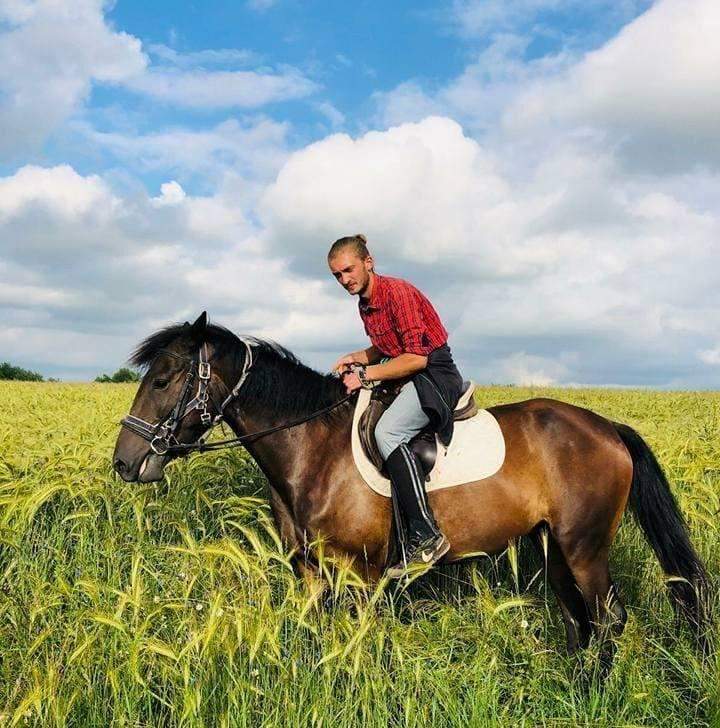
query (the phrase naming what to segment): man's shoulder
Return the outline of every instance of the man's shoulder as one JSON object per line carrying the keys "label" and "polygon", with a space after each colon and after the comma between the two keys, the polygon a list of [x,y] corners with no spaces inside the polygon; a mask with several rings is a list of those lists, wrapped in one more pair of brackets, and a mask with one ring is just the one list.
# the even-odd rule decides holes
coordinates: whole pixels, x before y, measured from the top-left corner
{"label": "man's shoulder", "polygon": [[407,280],[398,277],[382,275],[381,278],[383,286],[390,292],[410,292],[421,293],[417,287]]}

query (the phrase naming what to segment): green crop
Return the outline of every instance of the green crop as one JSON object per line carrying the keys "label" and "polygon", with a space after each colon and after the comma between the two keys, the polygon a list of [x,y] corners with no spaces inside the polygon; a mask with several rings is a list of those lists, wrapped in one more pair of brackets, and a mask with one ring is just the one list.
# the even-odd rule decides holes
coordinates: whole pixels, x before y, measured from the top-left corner
{"label": "green crop", "polygon": [[[0,726],[329,726],[720,726],[720,675],[714,650],[704,659],[694,651],[685,628],[676,623],[659,566],[631,518],[625,517],[611,554],[613,574],[630,615],[610,677],[602,689],[593,680],[595,646],[578,658],[565,656],[563,627],[540,560],[522,539],[501,555],[442,567],[402,592],[364,586],[343,563],[323,561],[328,588],[296,579],[279,541],[265,496],[264,477],[243,449],[194,455],[169,467],[164,482],[145,485],[124,483],[113,475],[110,461],[120,418],[128,409],[137,385],[63,384],[0,382],[0,693]],[[720,393],[487,387],[476,395],[481,407],[542,395],[564,399],[635,427],[656,452],[688,521],[693,543],[707,565],[717,595],[720,492]]]}

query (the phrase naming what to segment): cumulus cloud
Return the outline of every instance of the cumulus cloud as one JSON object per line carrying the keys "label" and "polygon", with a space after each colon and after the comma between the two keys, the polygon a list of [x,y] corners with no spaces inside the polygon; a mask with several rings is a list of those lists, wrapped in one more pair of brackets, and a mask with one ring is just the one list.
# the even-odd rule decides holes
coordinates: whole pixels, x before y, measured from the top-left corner
{"label": "cumulus cloud", "polygon": [[[5,323],[1,343],[23,363],[53,373],[38,360],[42,338],[55,345],[64,338],[91,362],[85,369],[70,351],[55,372],[90,375],[113,366],[137,339],[170,320],[191,318],[203,309],[236,330],[274,337],[325,369],[341,351],[358,348],[365,340],[353,300],[329,276],[324,258],[332,240],[347,233],[366,232],[380,271],[411,279],[430,295],[450,331],[453,350],[465,374],[492,382],[720,386],[717,339],[720,317],[717,258],[720,235],[720,180],[710,119],[717,118],[716,11],[708,0],[660,1],[591,54],[568,51],[527,61],[528,38],[518,37],[516,9],[531,17],[569,2],[522,0],[498,25],[514,32],[494,36],[458,76],[442,86],[411,80],[375,98],[379,130],[356,135],[334,134],[292,152],[290,126],[265,118],[230,119],[206,129],[98,131],[85,121],[73,125],[93,149],[101,149],[135,172],[152,172],[153,192],[115,190],[108,177],[81,174],[70,166],[26,166],[0,180],[0,306]],[[179,90],[228,72],[239,85],[198,98],[206,106],[256,103],[236,72],[278,77],[293,70],[228,71],[247,62],[229,51],[185,53],[155,48],[149,70],[138,46],[140,64],[135,75],[118,74],[116,81],[172,104],[185,104]],[[36,23],[33,6],[17,1],[8,10],[12,32]],[[477,4],[466,1],[455,9],[501,12],[500,3]],[[316,102],[331,123],[344,123],[336,108]],[[482,36],[487,19],[476,15],[476,36]]]}
{"label": "cumulus cloud", "polygon": [[90,213],[103,215],[111,212],[117,202],[99,177],[95,175],[84,178],[68,165],[62,165],[50,169],[29,165],[22,168],[12,177],[0,178],[0,221],[9,219],[38,205],[55,215],[70,219]]}
{"label": "cumulus cloud", "polygon": [[382,126],[394,125],[409,121],[418,121],[429,115],[447,115],[456,119],[475,134],[496,135],[507,109],[533,84],[547,78],[554,78],[579,60],[574,52],[564,51],[526,61],[525,56],[531,37],[499,33],[494,36],[481,51],[477,52],[459,75],[442,85],[429,87],[417,80],[408,80],[388,91],[373,93],[372,100],[375,106],[375,121]]}
{"label": "cumulus cloud", "polygon": [[163,45],[150,45],[149,50],[155,62],[151,63],[138,38],[112,28],[104,17],[105,3],[100,0],[80,0],[70,3],[53,0],[29,1],[4,2],[0,14],[0,80],[0,155],[15,160],[36,149],[83,106],[94,84],[115,85],[172,106],[199,109],[240,108],[253,109],[272,103],[303,98],[314,93],[321,87],[293,66],[236,68],[259,62],[257,55],[242,49],[211,49],[182,53]]}
{"label": "cumulus cloud", "polygon": [[[284,261],[270,254],[243,210],[223,187],[210,197],[188,195],[176,181],[164,182],[157,197],[118,195],[98,176],[83,176],[67,165],[51,168],[27,166],[0,181],[0,307],[3,323],[0,340],[5,356],[62,377],[92,377],[101,369],[119,365],[139,339],[168,321],[188,319],[206,308],[213,318],[241,332],[275,336],[289,345],[302,346],[309,331],[326,331],[312,343],[350,343],[341,333],[330,336],[327,324],[331,319],[342,329],[361,329],[348,308],[343,314],[327,317],[332,305],[325,286],[289,271]],[[326,369],[331,363],[329,353],[317,358],[315,364]],[[296,319],[287,316],[290,310],[305,312]],[[64,350],[51,355],[54,346]]]}
{"label": "cumulus cloud", "polygon": [[[720,230],[718,213],[682,197],[682,185],[660,192],[652,179],[623,181],[622,168],[612,154],[586,148],[581,140],[565,140],[525,166],[522,178],[492,150],[467,137],[456,121],[435,117],[355,138],[334,135],[292,154],[260,204],[269,246],[294,260],[295,269],[309,275],[321,275],[322,259],[333,238],[359,231],[367,233],[381,271],[412,278],[431,294],[449,324],[458,356],[493,381],[544,381],[668,383],[695,380],[697,345],[720,325],[715,261]],[[478,369],[477,357],[491,363]]]}
{"label": "cumulus cloud", "polygon": [[[717,170],[720,166],[720,139],[715,131],[720,113],[720,45],[715,41],[720,31],[720,5],[714,0],[659,0],[646,10],[645,3],[630,3],[624,12],[645,10],[593,51],[581,53],[575,45],[561,45],[556,53],[527,59],[527,49],[541,32],[532,24],[521,33],[504,33],[496,15],[509,19],[543,9],[572,5],[571,0],[531,0],[519,3],[479,3],[469,0],[455,6],[457,17],[492,18],[495,31],[486,45],[457,77],[436,88],[412,79],[374,97],[377,121],[388,125],[417,120],[429,112],[451,116],[473,131],[526,155],[562,137],[582,135],[586,143],[606,152],[611,150],[622,160],[625,173],[674,174],[703,167]],[[469,19],[464,27],[474,28]]]}
{"label": "cumulus cloud", "polygon": [[148,63],[139,40],[123,32],[115,32],[104,22],[102,0],[80,0],[70,3],[53,0],[39,0],[33,3],[15,2],[4,4],[3,11],[9,26],[0,35],[0,129],[0,155],[15,155],[39,143],[74,111],[77,105],[86,97],[93,81],[120,82],[143,71]]}
{"label": "cumulus cloud", "polygon": [[[474,257],[473,269],[481,270],[485,261],[495,258],[503,248],[502,241],[488,239],[485,248],[478,254],[475,249],[474,230],[486,228],[491,217],[512,225],[512,210],[504,180],[496,172],[493,159],[474,141],[466,137],[457,123],[447,118],[431,117],[417,124],[406,124],[381,132],[369,132],[356,140],[345,134],[333,135],[292,155],[263,199],[261,207],[275,244],[284,248],[285,253],[303,255],[306,246],[332,240],[335,232],[365,230],[373,237],[391,238],[398,258],[418,257],[428,262]],[[511,271],[526,265],[524,260],[510,260],[503,254],[503,261]]]}
{"label": "cumulus cloud", "polygon": [[634,165],[657,170],[707,164],[720,165],[720,140],[717,133],[717,121],[720,117],[720,44],[716,43],[720,32],[720,5],[714,0],[662,0],[628,25],[604,46],[588,54],[558,78],[545,78],[531,85],[505,113],[505,123],[517,129],[547,129],[547,122],[588,125],[610,132],[633,158]]}
{"label": "cumulus cloud", "polygon": [[186,195],[181,185],[173,180],[169,182],[161,184],[160,195],[151,199],[151,204],[156,207],[173,206],[180,204],[185,199]]}

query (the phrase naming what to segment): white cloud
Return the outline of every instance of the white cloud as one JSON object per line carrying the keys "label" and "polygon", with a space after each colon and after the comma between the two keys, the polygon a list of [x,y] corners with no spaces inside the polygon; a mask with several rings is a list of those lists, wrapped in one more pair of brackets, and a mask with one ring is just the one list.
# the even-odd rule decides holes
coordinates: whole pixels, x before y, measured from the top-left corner
{"label": "white cloud", "polygon": [[509,34],[496,34],[484,49],[476,54],[473,59],[456,78],[437,88],[428,89],[417,80],[405,81],[389,91],[373,93],[372,99],[376,107],[375,117],[380,125],[395,125],[407,121],[418,121],[429,115],[448,115],[460,121],[475,133],[496,135],[507,108],[533,84],[547,78],[554,78],[578,60],[575,54],[563,51],[556,55],[544,56],[528,61],[523,59],[532,38]]}
{"label": "white cloud", "polygon": [[248,179],[267,179],[275,175],[287,155],[287,136],[290,125],[263,118],[242,123],[236,119],[230,119],[208,129],[193,130],[185,128],[172,128],[146,133],[136,130],[117,132],[101,132],[86,123],[77,123],[73,126],[90,145],[107,150],[128,165],[142,172],[160,170],[166,173],[189,175],[201,174],[212,179],[231,171]]}
{"label": "white cloud", "polygon": [[0,155],[11,155],[38,144],[63,121],[68,118],[87,94],[93,81],[118,82],[142,72],[147,62],[139,40],[125,33],[112,30],[104,21],[101,0],[78,0],[68,3],[57,0],[40,0],[34,3],[13,2],[4,6],[4,13],[14,24],[0,35],[0,129]]}
{"label": "white cloud", "polygon": [[43,207],[59,217],[76,218],[91,213],[101,217],[112,212],[118,202],[98,176],[81,177],[70,165],[63,165],[53,168],[46,168],[30,165],[21,168],[13,177],[0,178],[0,223],[36,205]]}
{"label": "white cloud", "polygon": [[715,366],[720,365],[720,345],[712,349],[702,350],[698,352],[698,357],[702,362],[706,364]]}
{"label": "white cloud", "polygon": [[464,136],[461,127],[451,119],[432,117],[417,124],[407,124],[382,132],[370,132],[357,139],[341,134],[331,136],[292,155],[265,196],[261,207],[276,243],[292,245],[291,254],[301,245],[328,245],[341,232],[365,230],[373,237],[392,239],[398,257],[418,256],[430,263],[448,255],[460,259],[471,254],[481,269],[484,262],[500,253],[509,266],[526,265],[521,261],[507,260],[502,240],[487,239],[482,253],[475,250],[474,231],[487,226],[491,219],[504,221],[511,226],[513,213],[504,180],[496,174],[492,160],[476,142]]}
{"label": "white cloud", "polygon": [[316,104],[315,106],[320,113],[327,118],[333,128],[341,127],[345,122],[345,115],[331,103],[327,101],[323,101]]}
{"label": "white cloud", "polygon": [[283,67],[276,72],[204,70],[151,69],[125,82],[125,86],[131,90],[150,96],[168,104],[192,108],[255,108],[271,103],[305,97],[318,90],[319,86],[293,67]]}
{"label": "white cloud", "polygon": [[162,44],[150,44],[147,49],[153,56],[178,68],[189,68],[210,65],[246,65],[259,60],[257,54],[246,49],[237,49],[233,48],[223,49],[206,49],[184,53]]}
{"label": "white cloud", "polygon": [[720,165],[720,140],[717,131],[720,114],[720,43],[720,5],[714,0],[661,0],[598,50],[592,52],[557,78],[545,78],[531,85],[509,108],[505,116],[506,125],[521,132],[527,129],[542,133],[549,122],[590,126],[604,130],[625,147],[636,165],[652,168],[664,165],[672,168],[700,164]]}
{"label": "white cloud", "polygon": [[[532,26],[534,31],[550,36],[560,34],[563,23],[557,23],[557,19],[566,13],[569,18],[571,13],[583,13],[586,17],[603,19],[606,23],[617,18],[626,19],[634,16],[639,10],[648,6],[653,0],[511,0],[453,0],[449,20],[452,27],[464,38],[480,38],[515,31],[524,26]],[[552,27],[548,20],[543,21],[543,17],[554,16],[556,22]],[[585,34],[590,32],[587,28]]]}
{"label": "white cloud", "polygon": [[[93,378],[111,366],[119,365],[127,357],[128,349],[132,344],[128,336],[118,336],[116,332],[105,334],[97,331],[89,332],[80,332],[76,328],[44,327],[1,327],[0,332],[0,349],[13,361],[22,360],[26,367],[40,371],[46,376],[59,375],[68,379],[86,379]],[[52,362],[49,361],[48,352],[52,352]],[[53,366],[49,371],[48,365]]]}
{"label": "white cloud", "polygon": [[153,197],[150,203],[157,207],[172,206],[180,204],[185,199],[186,195],[181,185],[175,180],[162,184],[160,189],[161,193],[158,197]]}
{"label": "white cloud", "polygon": [[[314,277],[324,276],[324,256],[332,240],[347,233],[366,232],[380,271],[411,278],[429,293],[450,326],[453,345],[464,362],[477,355],[493,364],[481,373],[491,381],[582,382],[676,383],[693,381],[698,344],[720,326],[720,293],[716,262],[720,237],[720,215],[683,196],[688,181],[674,186],[669,179],[661,193],[652,179],[623,179],[623,170],[611,153],[585,147],[581,138],[557,141],[526,161],[521,173],[501,155],[504,149],[490,149],[465,136],[460,126],[449,119],[436,117],[355,138],[337,134],[292,154],[260,204],[269,246],[294,260],[294,268]],[[720,177],[713,182],[720,193]]]}
{"label": "white cloud", "polygon": [[[213,318],[242,332],[274,336],[289,345],[302,346],[313,332],[325,332],[313,338],[315,344],[350,346],[351,341],[326,324],[343,322],[339,329],[362,330],[349,308],[339,315],[328,314],[334,303],[323,284],[298,275],[268,251],[228,188],[221,187],[213,196],[189,196],[176,181],[162,184],[159,197],[116,195],[96,176],[83,177],[69,166],[52,168],[26,167],[0,181],[0,197],[6,205],[0,217],[0,346],[13,361],[42,370],[45,374],[66,377],[93,377],[101,371],[119,366],[137,340],[168,321],[188,319],[206,308]],[[334,359],[329,355],[317,355],[316,364],[327,369]],[[49,354],[54,346],[75,347],[59,356]],[[289,317],[287,312],[303,310],[303,316]]]}
{"label": "white cloud", "polygon": [[117,85],[172,106],[199,109],[237,108],[254,109],[271,103],[304,98],[318,91],[319,86],[296,68],[289,66],[238,70],[231,67],[260,61],[254,53],[240,49],[208,49],[183,54],[163,45],[150,45],[150,52],[159,63],[150,64],[139,39],[110,27],[104,18],[105,3],[100,0],[76,0],[72,2],[57,0],[39,0],[33,3],[5,0],[0,15],[6,22],[0,31],[0,155],[14,159],[42,146],[47,137],[60,127],[80,109],[88,97],[93,84]]}
{"label": "white cloud", "polygon": [[554,10],[561,7],[580,3],[576,0],[514,0],[510,3],[503,0],[453,0],[451,17],[460,33],[467,36],[480,36],[501,31],[507,31],[520,22],[526,22],[532,19],[541,11]]}
{"label": "white cloud", "polygon": [[372,102],[377,106],[376,119],[380,127],[394,126],[407,122],[416,122],[432,115],[441,115],[446,108],[441,100],[435,99],[426,93],[418,82],[412,81],[406,81],[388,92],[375,92],[372,96]]}
{"label": "white cloud", "polygon": [[[437,89],[410,79],[388,92],[375,94],[376,118],[384,125],[416,120],[428,113],[449,115],[496,145],[505,144],[508,153],[523,157],[565,137],[582,135],[588,145],[616,153],[622,160],[626,173],[661,174],[720,167],[720,137],[716,132],[720,111],[720,45],[715,41],[720,34],[720,5],[714,0],[659,0],[596,49],[581,55],[576,44],[562,45],[556,54],[526,59],[528,47],[542,32],[531,24],[520,33],[501,33],[504,24],[497,25],[487,45],[458,76]],[[456,11],[494,18],[497,13],[509,20],[539,10],[572,6],[575,0],[523,0],[518,4],[468,1],[457,4]],[[628,3],[620,15],[631,15],[646,6],[646,2]],[[599,2],[604,12],[612,12],[612,6]]]}
{"label": "white cloud", "polygon": [[[288,125],[264,118],[229,120],[202,131],[177,128],[99,132],[84,122],[74,122],[90,149],[103,149],[129,169],[161,173],[162,184],[149,195],[140,187],[122,194],[100,176],[82,175],[69,166],[24,167],[0,180],[0,276],[3,346],[24,363],[51,373],[42,363],[41,342],[68,342],[82,353],[103,334],[85,377],[115,366],[135,341],[166,321],[190,318],[203,309],[238,331],[272,336],[324,368],[342,351],[362,346],[364,339],[354,303],[329,277],[324,258],[331,241],[345,233],[366,232],[380,271],[409,278],[430,295],[451,332],[451,345],[465,372],[483,381],[531,383],[611,383],[668,386],[720,386],[717,346],[720,311],[717,259],[720,236],[720,177],[710,119],[716,118],[716,58],[700,22],[714,23],[715,11],[705,0],[692,0],[681,14],[676,0],[662,0],[593,54],[564,53],[526,62],[527,39],[497,35],[460,75],[445,86],[432,88],[412,80],[376,97],[379,125],[392,127],[356,137],[338,133],[290,153]],[[281,97],[291,88],[258,91],[257,77],[292,75],[292,70],[215,71],[203,67],[245,63],[231,51],[184,53],[153,49],[164,64],[146,71],[142,61],[132,83],[174,105],[195,83],[209,86],[197,102],[209,108]],[[15,1],[11,10],[18,30],[36,24],[35,8]],[[554,5],[525,0],[519,4],[531,15]],[[343,123],[335,108],[314,104],[333,123]],[[80,372],[74,351],[67,354],[64,372]],[[660,83],[651,71],[672,62]],[[219,78],[235,79],[225,90],[213,86]],[[206,194],[192,194],[199,176]],[[694,168],[703,147],[705,170]],[[123,71],[114,82],[130,83]],[[98,77],[85,75],[84,89]]]}
{"label": "white cloud", "polygon": [[500,378],[499,383],[508,382],[528,386],[548,386],[567,380],[568,374],[568,369],[566,365],[554,359],[529,355],[522,350],[503,359],[499,363]]}
{"label": "white cloud", "polygon": [[32,0],[4,0],[0,5],[0,20],[5,20],[10,23],[15,24],[23,23],[30,19],[36,10],[36,3]]}

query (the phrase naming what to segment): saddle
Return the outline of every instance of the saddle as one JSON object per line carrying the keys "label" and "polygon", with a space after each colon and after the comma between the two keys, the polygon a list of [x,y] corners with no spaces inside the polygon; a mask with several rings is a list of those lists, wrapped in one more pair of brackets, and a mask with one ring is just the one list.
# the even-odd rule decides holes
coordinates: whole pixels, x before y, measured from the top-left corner
{"label": "saddle", "polygon": [[[383,382],[372,389],[370,400],[358,423],[358,434],[365,454],[380,473],[387,477],[382,456],[377,447],[374,434],[375,428],[381,416],[394,400],[402,387],[410,378]],[[422,465],[424,475],[427,480],[435,464],[437,453],[437,443],[436,436],[430,425],[428,425],[408,443],[409,449],[417,454]],[[462,393],[453,413],[453,421],[468,420],[478,413],[478,408],[474,398],[475,382],[465,380],[463,384]]]}

